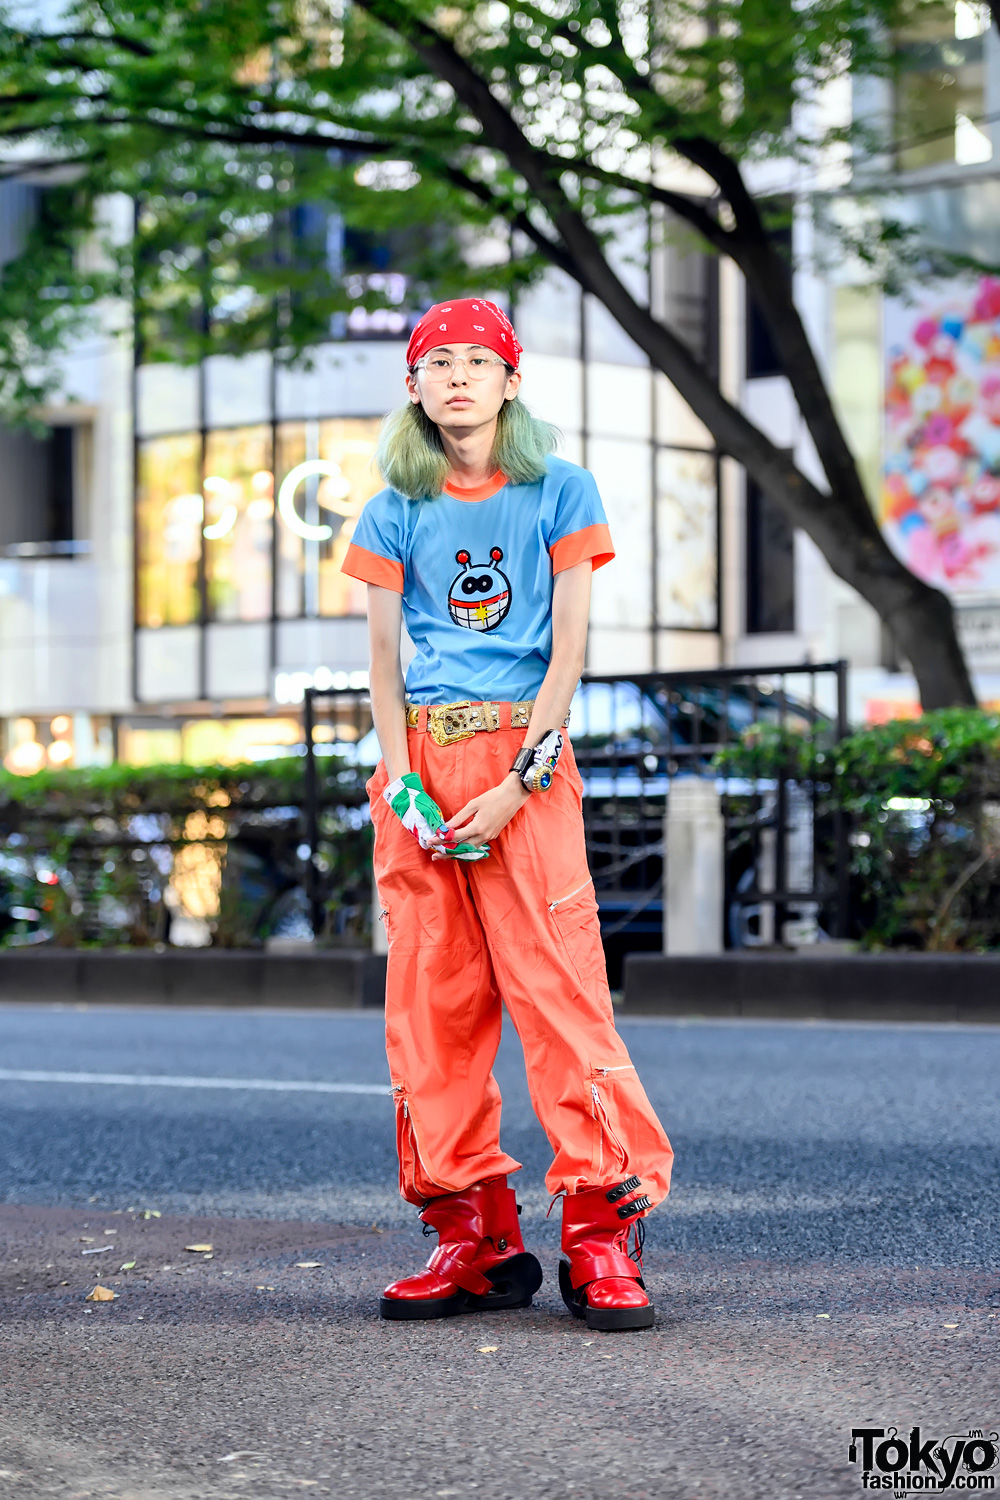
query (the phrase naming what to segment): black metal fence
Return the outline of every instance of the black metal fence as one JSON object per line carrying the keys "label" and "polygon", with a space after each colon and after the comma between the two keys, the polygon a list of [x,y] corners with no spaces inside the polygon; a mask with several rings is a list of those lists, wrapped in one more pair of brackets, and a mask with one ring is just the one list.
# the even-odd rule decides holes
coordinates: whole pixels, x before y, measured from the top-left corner
{"label": "black metal fence", "polygon": [[[575,697],[569,731],[585,788],[585,831],[613,983],[625,951],[663,947],[664,823],[671,781],[681,774],[707,775],[717,754],[738,742],[753,724],[791,733],[807,746],[838,741],[847,733],[847,664],[832,663],[622,675],[587,675]],[[725,899],[719,918],[727,946],[773,946],[847,935],[849,920],[849,853],[847,829],[842,814],[825,810],[815,778],[726,776],[719,784],[726,834]],[[317,756],[333,750],[374,767],[378,757],[368,695],[356,690],[306,691],[303,705],[306,753],[305,840],[312,852],[307,868],[308,894],[315,930],[322,930],[324,906],[323,802],[318,793]]]}
{"label": "black metal fence", "polygon": [[[664,825],[671,782],[680,775],[708,775],[717,754],[740,742],[750,726],[763,725],[799,738],[808,763],[810,747],[838,740],[847,732],[847,665],[840,663],[601,676],[588,675],[576,700],[570,732],[585,788],[584,813],[589,856],[601,910],[602,929],[613,978],[626,951],[663,947]],[[849,918],[849,851],[846,825],[841,814],[825,812],[816,779],[729,777],[718,780],[726,843],[724,903],[718,917],[726,947],[772,946],[846,935]]]}

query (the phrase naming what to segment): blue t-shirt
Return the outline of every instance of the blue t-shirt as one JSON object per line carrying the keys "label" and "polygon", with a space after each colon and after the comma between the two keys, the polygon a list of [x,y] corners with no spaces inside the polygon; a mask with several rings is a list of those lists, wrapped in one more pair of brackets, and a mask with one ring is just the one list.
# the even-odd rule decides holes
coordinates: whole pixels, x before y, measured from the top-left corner
{"label": "blue t-shirt", "polygon": [[501,474],[473,490],[459,490],[450,485],[439,497],[412,501],[387,488],[367,502],[356,524],[341,570],[354,577],[401,592],[404,625],[417,651],[405,674],[408,700],[431,705],[459,701],[518,701],[534,697],[549,665],[552,640],[551,613],[553,575],[588,558],[596,569],[615,555],[597,485],[588,471],[560,459],[549,458],[547,475],[537,483],[513,485]]}

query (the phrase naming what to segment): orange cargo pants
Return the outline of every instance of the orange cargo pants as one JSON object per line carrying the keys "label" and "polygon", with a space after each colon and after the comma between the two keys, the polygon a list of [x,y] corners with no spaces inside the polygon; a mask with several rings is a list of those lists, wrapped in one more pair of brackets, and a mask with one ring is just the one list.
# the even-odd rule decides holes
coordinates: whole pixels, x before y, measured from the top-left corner
{"label": "orange cargo pants", "polygon": [[[593,884],[587,863],[582,814],[582,782],[567,738],[551,787],[525,801],[480,862],[433,861],[382,800],[388,776],[382,760],[367,784],[374,828],[374,872],[387,935],[386,1044],[394,1096],[402,1197],[415,1205],[521,1167],[499,1144],[501,1097],[492,1070],[501,1035],[502,999],[522,1041],[531,1100],[555,1155],[545,1183],[550,1193],[572,1194],[637,1175],[654,1205],[668,1194],[673,1152],[614,1024]],[[449,820],[470,798],[502,781],[524,739],[524,730],[507,727],[439,747],[426,730],[408,728],[409,764]],[[501,722],[511,723],[509,705],[501,705]]]}

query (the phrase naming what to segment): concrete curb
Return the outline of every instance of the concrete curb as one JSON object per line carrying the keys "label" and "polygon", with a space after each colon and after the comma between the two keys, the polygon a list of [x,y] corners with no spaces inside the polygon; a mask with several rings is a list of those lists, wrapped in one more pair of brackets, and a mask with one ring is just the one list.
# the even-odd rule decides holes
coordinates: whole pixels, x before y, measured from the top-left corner
{"label": "concrete curb", "polygon": [[385,957],[366,950],[335,949],[293,954],[240,950],[107,951],[45,948],[26,952],[0,952],[0,1002],[154,1003],[183,1006],[216,1005],[344,1009],[384,1005]]}
{"label": "concrete curb", "polygon": [[[854,954],[738,953],[687,957],[635,952],[626,956],[621,1014],[858,1020],[1000,1023],[1000,955]],[[46,948],[23,952],[0,952],[0,1003],[42,1002],[337,1009],[376,1008],[384,1004],[386,958],[366,950],[334,949],[289,954],[246,950],[69,950]]]}
{"label": "concrete curb", "polygon": [[834,953],[827,956],[818,950],[812,953],[727,953],[709,956],[674,956],[634,952],[625,958],[622,1014],[687,1015],[691,1016],[954,1022],[1000,1022],[1000,955],[893,953]]}

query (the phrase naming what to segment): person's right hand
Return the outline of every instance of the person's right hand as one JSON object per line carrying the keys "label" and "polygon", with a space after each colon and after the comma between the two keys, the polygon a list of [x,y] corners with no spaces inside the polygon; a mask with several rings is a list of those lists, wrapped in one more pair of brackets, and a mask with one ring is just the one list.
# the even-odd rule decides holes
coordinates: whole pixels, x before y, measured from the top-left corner
{"label": "person's right hand", "polygon": [[387,785],[382,794],[385,801],[410,833],[417,839],[422,849],[439,852],[460,860],[473,861],[488,857],[489,844],[476,845],[466,842],[450,845],[446,844],[443,836],[448,833],[441,809],[423,787],[419,773],[408,772]]}

